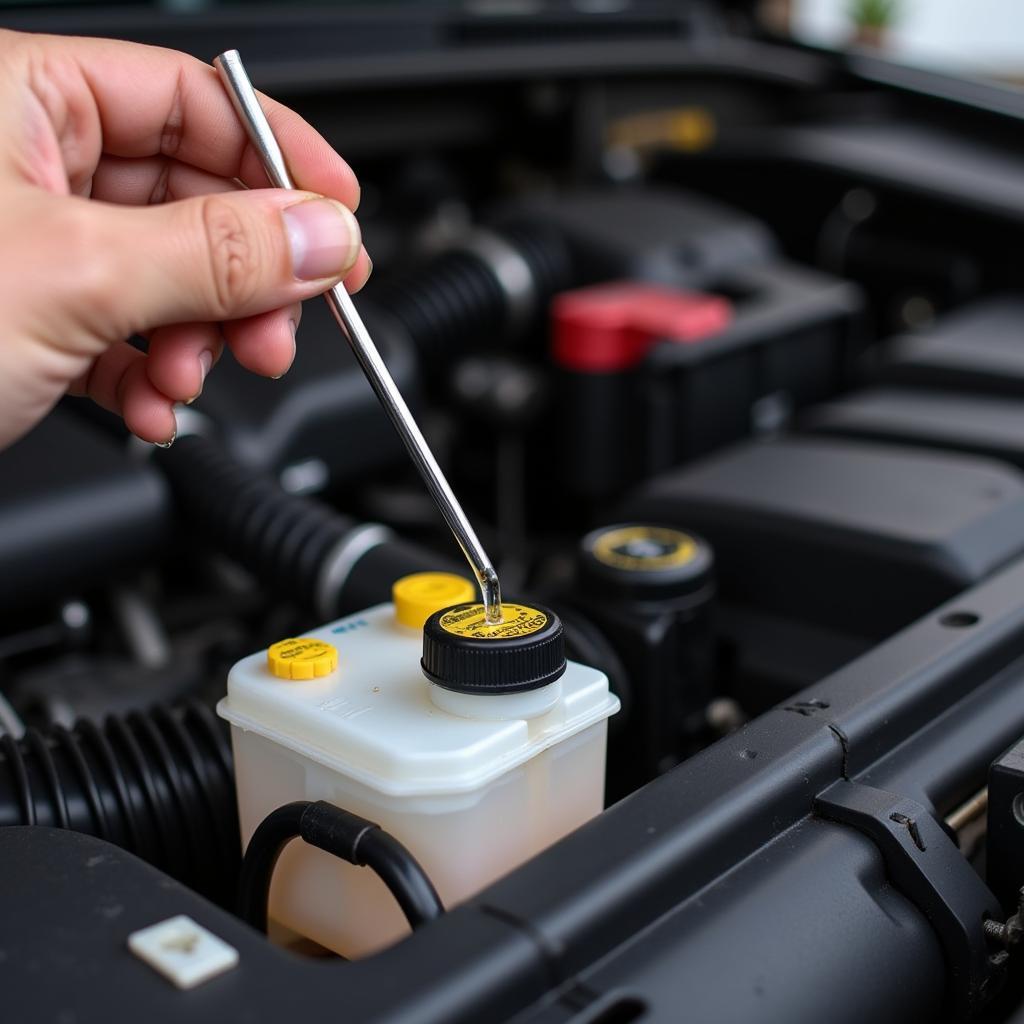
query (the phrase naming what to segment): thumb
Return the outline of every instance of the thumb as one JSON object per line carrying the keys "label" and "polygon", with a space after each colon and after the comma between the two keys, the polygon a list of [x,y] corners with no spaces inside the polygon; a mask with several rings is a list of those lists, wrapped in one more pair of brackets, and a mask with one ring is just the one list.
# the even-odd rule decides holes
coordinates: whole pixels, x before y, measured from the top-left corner
{"label": "thumb", "polygon": [[100,244],[94,249],[93,262],[101,264],[105,272],[88,276],[109,294],[98,296],[97,308],[113,315],[119,337],[170,323],[231,320],[277,309],[318,294],[342,279],[354,265],[361,249],[360,231],[354,215],[339,202],[312,194],[281,190],[260,190],[219,193],[148,207],[130,207],[90,202],[99,223]]}

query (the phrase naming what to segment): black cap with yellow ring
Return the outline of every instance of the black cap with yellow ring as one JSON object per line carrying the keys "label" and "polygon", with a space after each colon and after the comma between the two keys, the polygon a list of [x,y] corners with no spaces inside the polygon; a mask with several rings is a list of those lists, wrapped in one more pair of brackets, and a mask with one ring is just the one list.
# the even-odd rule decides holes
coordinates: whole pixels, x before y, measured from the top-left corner
{"label": "black cap with yellow ring", "polygon": [[496,624],[486,623],[483,604],[463,603],[435,612],[424,624],[422,669],[429,681],[452,691],[474,694],[508,694],[538,689],[558,680],[567,669],[562,623],[554,612],[540,605],[502,602],[503,622]]}
{"label": "black cap with yellow ring", "polygon": [[665,526],[641,523],[627,523],[599,528],[583,538],[581,567],[587,582],[628,596],[661,600],[687,596],[702,590],[710,583],[714,566],[713,553],[709,543],[694,534]]}

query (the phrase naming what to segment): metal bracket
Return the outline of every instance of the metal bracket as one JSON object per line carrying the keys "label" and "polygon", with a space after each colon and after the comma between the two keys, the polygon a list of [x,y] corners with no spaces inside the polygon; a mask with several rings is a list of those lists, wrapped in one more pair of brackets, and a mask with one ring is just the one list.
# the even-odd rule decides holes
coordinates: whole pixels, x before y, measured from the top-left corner
{"label": "metal bracket", "polygon": [[995,992],[999,969],[989,956],[984,924],[985,918],[1002,918],[998,902],[935,818],[921,805],[914,801],[886,791],[844,780],[833,784],[816,797],[814,809],[818,816],[855,828],[872,840],[882,853],[887,872],[897,889],[921,911],[936,931],[948,965],[950,994],[954,1002],[954,1014],[959,1020],[973,1016]]}

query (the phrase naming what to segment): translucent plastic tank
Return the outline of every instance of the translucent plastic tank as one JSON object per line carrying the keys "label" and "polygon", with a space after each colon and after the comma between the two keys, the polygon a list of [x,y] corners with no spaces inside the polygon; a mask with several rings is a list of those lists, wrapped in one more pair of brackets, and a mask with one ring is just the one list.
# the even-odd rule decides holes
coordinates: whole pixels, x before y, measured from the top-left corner
{"label": "translucent plastic tank", "polygon": [[[601,811],[603,802],[607,720],[620,706],[602,672],[571,662],[560,680],[530,692],[483,696],[453,693],[427,682],[420,669],[422,631],[398,622],[393,604],[385,604],[314,630],[308,637],[337,649],[337,668],[325,657],[316,670],[327,674],[307,679],[282,678],[273,671],[265,650],[242,660],[232,669],[219,713],[231,723],[243,843],[268,813],[291,800],[325,800],[375,821],[406,845],[424,867],[447,907],[465,899]],[[275,871],[270,900],[270,920],[348,957],[362,956],[393,942],[409,929],[390,893],[368,869],[355,867],[295,840],[287,847]]]}

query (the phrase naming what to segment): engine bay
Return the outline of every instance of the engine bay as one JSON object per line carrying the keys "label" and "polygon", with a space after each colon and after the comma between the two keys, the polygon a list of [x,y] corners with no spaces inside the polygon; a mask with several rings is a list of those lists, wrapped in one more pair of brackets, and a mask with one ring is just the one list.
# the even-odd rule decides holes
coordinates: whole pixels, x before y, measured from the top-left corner
{"label": "engine bay", "polygon": [[[236,663],[287,638],[329,634],[341,660],[387,675],[400,644],[369,639],[397,581],[418,573],[468,574],[459,552],[326,308],[306,303],[294,368],[279,381],[255,378],[225,356],[165,450],[142,444],[86,400],[66,398],[38,429],[0,454],[0,745],[0,974],[13,1021],[268,1020],[288,1012],[313,1020],[583,1022],[1018,1019],[1024,861],[1024,299],[1016,257],[1024,210],[1024,156],[1013,136],[1024,109],[1008,109],[997,89],[764,38],[743,11],[694,4],[672,11],[522,16],[312,11],[151,20],[119,14],[118,34],[211,55],[237,45],[261,89],[294,106],[354,163],[364,187],[359,215],[375,275],[355,303],[500,571],[506,598],[557,612],[569,661],[608,682],[603,805],[577,818],[559,782],[551,837],[401,934],[350,960],[287,928],[265,937],[237,912],[243,849],[232,742],[215,709]],[[127,935],[183,914],[236,953],[218,977],[182,992],[128,951]],[[467,878],[483,855],[454,822],[437,841]],[[84,15],[66,15],[58,30],[100,32]],[[356,909],[318,894],[339,920]]]}

